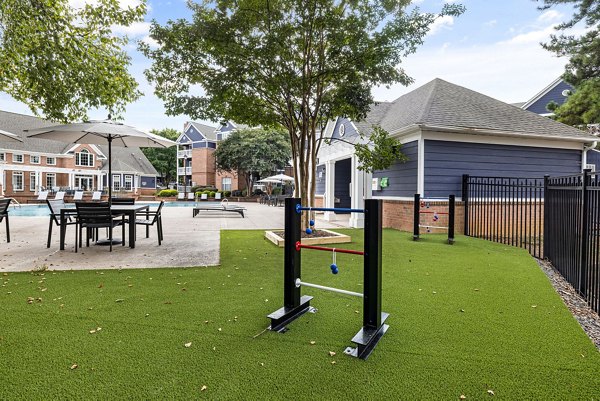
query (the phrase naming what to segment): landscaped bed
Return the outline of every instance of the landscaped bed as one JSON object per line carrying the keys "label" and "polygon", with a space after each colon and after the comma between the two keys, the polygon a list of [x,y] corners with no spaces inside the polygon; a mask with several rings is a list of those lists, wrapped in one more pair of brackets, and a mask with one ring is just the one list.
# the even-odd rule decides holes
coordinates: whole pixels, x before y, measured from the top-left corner
{"label": "landscaped bed", "polygon": [[[361,299],[306,289],[319,313],[305,315],[290,325],[287,333],[262,332],[268,324],[266,315],[282,306],[283,252],[263,239],[263,231],[222,231],[221,267],[178,269],[18,273],[0,276],[0,399],[135,399],[196,398],[219,399],[458,399],[462,394],[468,399],[591,399],[598,396],[600,355],[552,288],[545,275],[525,250],[460,236],[453,246],[445,245],[443,235],[430,235],[414,243],[408,233],[384,230],[383,310],[390,313],[389,330],[366,362],[342,354],[361,324]],[[362,258],[354,255],[337,254],[338,275],[330,274],[331,254],[303,249],[303,280],[362,293]],[[348,230],[355,241],[343,247],[362,249],[362,232]]]}

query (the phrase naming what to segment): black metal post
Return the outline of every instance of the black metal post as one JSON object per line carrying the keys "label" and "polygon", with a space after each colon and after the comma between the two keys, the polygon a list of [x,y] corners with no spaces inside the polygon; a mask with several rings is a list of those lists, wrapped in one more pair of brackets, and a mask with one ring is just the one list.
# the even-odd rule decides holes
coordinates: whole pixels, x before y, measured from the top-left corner
{"label": "black metal post", "polygon": [[549,227],[550,223],[549,219],[550,213],[549,215],[550,208],[548,200],[549,175],[545,175],[544,178],[543,197],[542,195],[544,209],[543,214],[543,235],[542,239],[543,245],[543,253],[542,257],[547,258],[548,256],[548,247],[550,238],[549,235]]}
{"label": "black metal post", "polygon": [[366,199],[365,204],[364,253],[364,279],[363,318],[363,326],[351,341],[357,344],[356,348],[349,347],[345,350],[346,354],[364,359],[368,357],[389,327],[384,322],[390,314],[381,312],[382,288],[382,200]]}
{"label": "black metal post", "polygon": [[308,311],[309,312],[311,296],[301,296],[300,287],[296,285],[296,280],[301,278],[301,255],[299,250],[296,250],[296,242],[301,241],[301,214],[296,211],[297,206],[301,205],[299,198],[285,198],[285,218],[284,261],[284,306],[278,310],[267,316],[271,319],[270,330],[275,331],[282,332],[286,331],[286,325]]}
{"label": "black metal post", "polygon": [[462,179],[462,199],[464,206],[464,235],[467,236],[469,235],[469,184],[468,186],[469,180],[469,174],[463,174]]}
{"label": "black metal post", "polygon": [[109,169],[107,182],[109,187],[108,194],[108,201],[109,207],[112,206],[112,152],[112,142],[113,138],[109,135],[107,138],[108,142],[108,153],[109,151],[108,159]]}
{"label": "black metal post", "polygon": [[419,229],[420,221],[420,194],[415,194],[414,197],[414,204],[413,225],[413,240],[415,241],[419,239],[419,235],[420,233]]}
{"label": "black metal post", "polygon": [[455,213],[455,194],[454,196],[453,194],[449,196],[448,217],[448,244],[452,245],[454,242],[454,235]]}
{"label": "black metal post", "polygon": [[582,188],[582,206],[581,210],[582,216],[580,217],[582,230],[581,231],[581,241],[579,273],[578,288],[579,293],[585,297],[587,282],[587,272],[588,256],[589,248],[588,250],[589,228],[589,198],[588,189],[591,170],[589,169],[584,169],[583,173]]}

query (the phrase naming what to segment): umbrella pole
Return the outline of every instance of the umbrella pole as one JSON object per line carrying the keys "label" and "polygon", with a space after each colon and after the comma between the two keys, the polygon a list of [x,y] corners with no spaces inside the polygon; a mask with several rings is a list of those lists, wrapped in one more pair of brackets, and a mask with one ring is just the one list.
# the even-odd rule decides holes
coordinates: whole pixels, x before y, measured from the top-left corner
{"label": "umbrella pole", "polygon": [[109,207],[112,206],[112,141],[113,137],[109,135],[108,138],[108,164],[109,162],[108,171],[108,178],[107,182],[109,187],[108,192],[108,201]]}

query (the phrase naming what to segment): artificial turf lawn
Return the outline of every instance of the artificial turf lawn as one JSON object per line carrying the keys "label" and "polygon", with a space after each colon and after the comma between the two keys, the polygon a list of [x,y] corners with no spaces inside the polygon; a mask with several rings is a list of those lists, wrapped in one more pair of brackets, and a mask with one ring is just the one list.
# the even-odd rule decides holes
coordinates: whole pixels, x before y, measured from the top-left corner
{"label": "artificial turf lawn", "polygon": [[[600,395],[600,355],[570,314],[532,258],[524,250],[460,236],[454,246],[445,245],[443,236],[428,236],[416,243],[406,233],[384,230],[383,310],[390,313],[388,332],[366,362],[342,354],[361,324],[361,299],[306,288],[304,293],[313,295],[317,314],[307,314],[292,324],[285,335],[267,331],[255,338],[268,324],[266,316],[282,304],[282,250],[263,239],[260,231],[225,231],[221,232],[221,267],[137,270],[18,273],[0,275],[0,399],[195,399],[397,399],[456,399],[463,394],[469,399],[598,399]],[[331,254],[304,250],[303,255],[303,280],[361,292],[362,268],[359,256],[337,254],[339,275],[330,274]],[[362,248],[362,230],[347,230],[355,240],[348,248]],[[28,305],[27,298],[43,298]]]}

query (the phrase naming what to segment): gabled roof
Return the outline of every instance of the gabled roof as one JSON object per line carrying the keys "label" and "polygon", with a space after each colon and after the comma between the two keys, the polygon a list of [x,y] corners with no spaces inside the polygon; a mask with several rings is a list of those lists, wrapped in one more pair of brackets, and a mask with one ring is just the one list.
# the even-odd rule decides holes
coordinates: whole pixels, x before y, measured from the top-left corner
{"label": "gabled roof", "polygon": [[217,128],[203,124],[195,122],[189,122],[190,126],[191,125],[198,131],[208,140],[215,141],[216,139],[216,134]]}
{"label": "gabled roof", "polygon": [[[560,105],[566,102],[567,96],[561,94],[565,90],[573,91],[573,87],[562,79],[562,77],[559,77],[529,100],[523,103],[520,107],[525,110],[529,110],[541,114],[553,114],[546,109],[547,104],[551,101],[553,101]],[[542,99],[543,104],[535,106],[536,103]],[[550,93],[554,91],[557,93]]]}
{"label": "gabled roof", "polygon": [[[26,137],[25,129],[41,128],[56,125],[50,121],[35,117],[10,112],[0,111],[0,128],[21,136],[24,142],[20,143],[13,141],[0,141],[0,149],[35,152],[51,154],[66,154],[73,146],[73,144],[52,140]],[[135,171],[150,175],[157,175],[157,172],[139,148],[124,148],[117,146],[112,146],[113,168],[114,171]],[[99,151],[105,155],[108,155],[108,146],[104,145],[89,145],[92,147],[97,147]],[[135,169],[121,170],[116,169],[115,166],[120,166],[122,162],[133,168]],[[104,161],[103,170],[108,170],[107,161]]]}
{"label": "gabled roof", "polygon": [[392,134],[411,126],[419,126],[423,128],[456,130],[469,133],[551,138],[574,139],[582,142],[593,141],[598,139],[585,132],[528,111],[524,110],[469,89],[448,82],[441,79],[434,80],[402,96],[390,103],[383,103],[373,106],[365,122],[356,124],[360,131],[368,134],[373,123],[381,125],[384,129]]}

